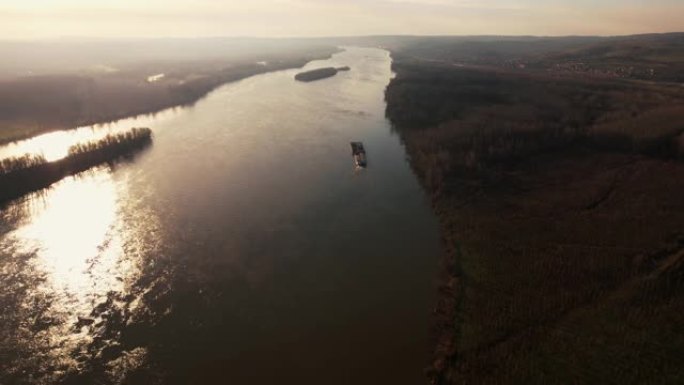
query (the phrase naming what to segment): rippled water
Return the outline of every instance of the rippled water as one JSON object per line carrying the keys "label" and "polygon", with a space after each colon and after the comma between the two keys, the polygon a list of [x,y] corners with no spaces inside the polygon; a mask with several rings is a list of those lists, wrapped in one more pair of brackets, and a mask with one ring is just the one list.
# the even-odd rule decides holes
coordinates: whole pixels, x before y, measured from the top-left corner
{"label": "rippled water", "polygon": [[[2,208],[0,228],[0,384],[96,383],[169,384],[421,384],[429,350],[429,325],[439,253],[438,230],[426,200],[404,158],[404,150],[384,117],[384,89],[391,77],[389,53],[375,49],[350,48],[329,60],[310,63],[307,68],[350,65],[353,70],[316,83],[293,82],[294,71],[271,73],[224,86],[191,107],[117,122],[105,126],[51,134],[0,149],[0,157],[29,151],[44,152],[49,159],[58,159],[71,144],[108,132],[148,125],[154,132],[154,145],[133,159],[80,174]],[[362,140],[368,152],[369,169],[355,171],[348,143],[353,140]]]}

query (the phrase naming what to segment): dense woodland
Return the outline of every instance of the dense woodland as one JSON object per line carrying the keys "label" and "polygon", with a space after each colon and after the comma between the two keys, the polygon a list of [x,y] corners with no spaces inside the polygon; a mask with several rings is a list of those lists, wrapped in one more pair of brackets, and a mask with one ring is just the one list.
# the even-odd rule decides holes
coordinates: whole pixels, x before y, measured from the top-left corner
{"label": "dense woodland", "polygon": [[[684,382],[681,360],[684,351],[684,250],[684,88],[671,78],[646,82],[639,79],[554,73],[543,69],[523,71],[497,66],[463,65],[443,56],[454,44],[437,41],[413,50],[410,46],[394,49],[396,77],[387,89],[387,114],[404,140],[412,166],[431,195],[442,224],[446,253],[440,302],[435,310],[435,356],[428,372],[435,384],[557,384],[580,383],[621,384],[672,384]],[[662,65],[682,65],[682,46],[665,35],[659,45],[674,53]],[[558,52],[544,55],[561,55],[565,47],[556,47]],[[573,47],[569,55],[583,50]]]}

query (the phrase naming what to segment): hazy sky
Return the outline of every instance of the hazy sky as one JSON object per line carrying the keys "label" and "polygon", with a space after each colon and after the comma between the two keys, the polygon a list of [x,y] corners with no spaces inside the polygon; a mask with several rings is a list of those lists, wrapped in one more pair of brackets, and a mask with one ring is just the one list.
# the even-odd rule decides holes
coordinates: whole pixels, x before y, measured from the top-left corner
{"label": "hazy sky", "polygon": [[127,0],[0,0],[0,37],[9,38],[55,37],[62,36],[125,37],[141,36],[176,37],[203,36],[313,36],[379,34],[528,34],[540,35],[599,34],[603,35],[651,32],[684,31],[684,0],[417,0]]}

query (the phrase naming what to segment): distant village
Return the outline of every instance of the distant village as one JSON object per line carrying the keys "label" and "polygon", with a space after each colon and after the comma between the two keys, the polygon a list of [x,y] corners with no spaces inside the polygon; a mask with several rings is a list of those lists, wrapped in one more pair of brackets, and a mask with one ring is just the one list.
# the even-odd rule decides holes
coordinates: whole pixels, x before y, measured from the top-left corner
{"label": "distant village", "polygon": [[551,73],[608,78],[637,79],[644,80],[655,79],[658,73],[655,68],[648,67],[626,66],[605,64],[599,65],[584,62],[574,61],[562,62],[553,64],[534,62],[519,60],[510,60],[502,63],[502,67],[518,70],[544,70]]}

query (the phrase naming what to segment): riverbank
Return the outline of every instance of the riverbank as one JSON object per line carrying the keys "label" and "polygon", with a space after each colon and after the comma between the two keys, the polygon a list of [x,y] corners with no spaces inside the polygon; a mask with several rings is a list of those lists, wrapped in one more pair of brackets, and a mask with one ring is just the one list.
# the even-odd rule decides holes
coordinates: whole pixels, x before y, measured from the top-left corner
{"label": "riverbank", "polygon": [[[0,114],[0,144],[24,139],[44,133],[109,122],[133,116],[155,113],[165,109],[194,103],[221,85],[264,73],[303,67],[309,61],[329,58],[340,49],[333,47],[317,47],[308,49],[299,49],[290,54],[271,55],[268,61],[257,61],[253,59],[243,59],[218,65],[208,61],[189,64],[184,62],[166,64],[160,69],[135,70],[95,75],[54,75],[20,78],[0,81],[0,105],[4,106]],[[166,73],[164,78],[155,82],[148,83],[146,73],[162,71]]]}
{"label": "riverbank", "polygon": [[0,205],[21,196],[47,187],[70,175],[74,175],[101,164],[115,161],[123,157],[130,157],[152,144],[152,131],[148,128],[134,128],[130,131],[114,135],[109,135],[97,141],[79,144],[71,147],[64,158],[50,162],[39,156],[30,156],[14,159],[5,159],[0,162],[0,183],[3,187],[0,191]]}
{"label": "riverbank", "polygon": [[678,359],[684,350],[684,340],[677,329],[684,321],[684,279],[684,202],[684,173],[681,119],[684,114],[684,94],[680,88],[616,80],[560,79],[542,74],[524,74],[498,69],[466,69],[447,63],[421,61],[395,52],[394,71],[398,74],[387,89],[387,113],[405,142],[411,165],[433,200],[433,206],[440,219],[446,251],[441,298],[435,312],[435,354],[428,372],[434,384],[474,383],[483,384],[514,383],[662,383],[684,378]]}

